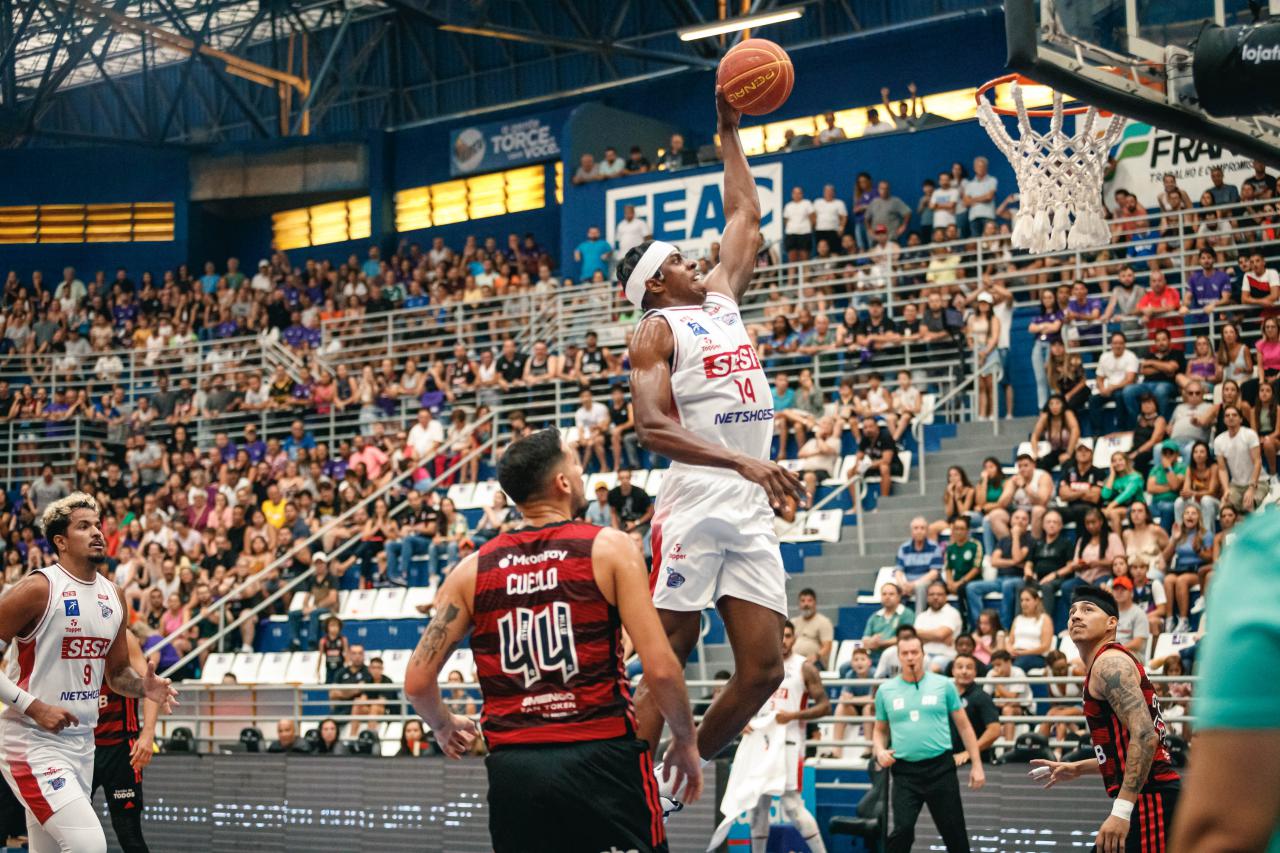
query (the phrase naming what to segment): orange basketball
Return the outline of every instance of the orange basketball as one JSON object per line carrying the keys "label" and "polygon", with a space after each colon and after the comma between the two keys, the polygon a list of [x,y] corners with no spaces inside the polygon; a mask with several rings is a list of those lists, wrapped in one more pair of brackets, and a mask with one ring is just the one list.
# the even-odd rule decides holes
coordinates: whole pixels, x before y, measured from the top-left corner
{"label": "orange basketball", "polygon": [[722,87],[730,104],[744,114],[763,115],[774,111],[788,99],[794,82],[794,70],[789,55],[778,45],[766,39],[751,38],[741,42],[730,50],[720,62],[717,72],[717,84]]}

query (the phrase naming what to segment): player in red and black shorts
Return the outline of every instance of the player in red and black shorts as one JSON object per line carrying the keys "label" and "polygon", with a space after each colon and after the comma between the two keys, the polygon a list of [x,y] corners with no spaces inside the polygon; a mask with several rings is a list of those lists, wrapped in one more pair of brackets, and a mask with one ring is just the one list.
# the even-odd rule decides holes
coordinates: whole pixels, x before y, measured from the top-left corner
{"label": "player in red and black shorts", "polygon": [[1119,609],[1109,591],[1084,585],[1075,590],[1069,616],[1069,634],[1088,667],[1083,693],[1084,709],[1096,757],[1076,762],[1032,761],[1031,777],[1045,783],[1046,788],[1096,767],[1102,776],[1108,795],[1114,799],[1112,811],[1100,827],[1094,850],[1103,853],[1164,853],[1171,833],[1181,779],[1171,763],[1165,742],[1166,728],[1152,684],[1139,660],[1115,638]]}
{"label": "player in red and black shorts", "polygon": [[[127,853],[149,853],[142,831],[142,817],[144,806],[141,771],[151,762],[158,706],[149,700],[144,702],[144,720],[140,723],[138,714],[139,700],[115,694],[104,681],[99,698],[99,721],[94,731],[96,748],[91,793],[102,787],[119,845]],[[136,638],[126,629],[125,634],[130,650],[131,664],[138,672],[147,672],[147,663]]]}
{"label": "player in red and black shorts", "polygon": [[701,790],[701,771],[683,673],[668,643],[651,600],[645,568],[639,551],[626,534],[573,520],[586,505],[579,459],[553,429],[514,442],[499,461],[499,482],[521,511],[528,526],[493,539],[451,572],[435,601],[435,614],[409,664],[404,689],[448,756],[458,758],[471,744],[477,731],[474,721],[449,711],[440,693],[437,677],[453,649],[474,624],[471,643],[484,702],[481,725],[491,753],[487,760],[491,839],[495,853],[597,853],[609,850],[668,851],[662,813],[647,744],[637,738],[631,694],[621,660],[621,629],[625,626],[643,663],[646,681],[674,735],[665,759],[696,795]]}

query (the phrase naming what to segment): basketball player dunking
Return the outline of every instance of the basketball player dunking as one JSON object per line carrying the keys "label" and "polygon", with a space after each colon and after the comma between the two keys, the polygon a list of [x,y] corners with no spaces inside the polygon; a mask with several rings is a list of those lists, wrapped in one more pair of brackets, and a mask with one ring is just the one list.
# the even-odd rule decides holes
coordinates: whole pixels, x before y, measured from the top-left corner
{"label": "basketball player dunking", "polygon": [[59,559],[55,565],[31,573],[0,599],[0,641],[16,641],[15,682],[0,674],[0,698],[7,707],[0,719],[3,776],[25,807],[32,853],[105,853],[105,835],[90,800],[94,757],[94,729],[98,719],[100,690],[105,681],[115,693],[168,705],[177,697],[168,680],[157,676],[152,665],[141,676],[131,665],[125,625],[126,609],[121,591],[96,570],[107,557],[97,504],[92,497],[79,491],[46,506],[40,521]]}
{"label": "basketball player dunking", "polygon": [[437,682],[442,666],[473,624],[472,648],[483,698],[482,730],[491,751],[487,759],[490,838],[496,853],[594,853],[604,850],[668,851],[649,745],[638,739],[629,685],[623,665],[621,628],[625,627],[641,659],[653,699],[675,735],[665,759],[696,798],[703,784],[682,670],[668,644],[649,595],[642,556],[626,533],[573,520],[586,507],[580,459],[553,428],[514,442],[501,457],[497,473],[502,489],[515,501],[528,526],[494,538],[451,571],[435,601],[435,613],[411,659],[405,678],[405,694],[430,726],[446,755],[456,758],[468,749],[477,733],[473,721],[448,709]]}
{"label": "basketball player dunking", "polygon": [[[781,628],[787,612],[785,576],[771,510],[800,489],[798,477],[769,460],[774,410],[769,385],[737,305],[753,273],[759,241],[760,208],[756,188],[738,137],[739,116],[717,88],[718,130],[723,151],[725,224],[719,264],[704,277],[673,245],[651,240],[630,250],[617,271],[628,300],[645,311],[630,346],[631,384],[639,439],[648,449],[674,461],[659,493],[652,525],[653,598],[676,656],[683,664],[698,640],[701,610],[714,603],[722,617],[735,659],[735,673],[706,713],[698,730],[698,752],[708,761],[732,741],[778,686],[783,675]],[[643,681],[636,701],[642,737],[656,748],[663,724]],[[660,772],[664,796],[680,793]]]}
{"label": "basketball player dunking", "polygon": [[1164,741],[1166,730],[1154,690],[1141,663],[1115,637],[1119,609],[1109,591],[1083,585],[1075,590],[1069,614],[1069,635],[1088,667],[1083,696],[1085,714],[1097,758],[1073,762],[1058,762],[1035,758],[1030,776],[1050,786],[1079,776],[1097,766],[1109,795],[1115,800],[1111,813],[1099,828],[1094,849],[1100,853],[1165,853],[1180,788],[1180,777],[1172,767]]}

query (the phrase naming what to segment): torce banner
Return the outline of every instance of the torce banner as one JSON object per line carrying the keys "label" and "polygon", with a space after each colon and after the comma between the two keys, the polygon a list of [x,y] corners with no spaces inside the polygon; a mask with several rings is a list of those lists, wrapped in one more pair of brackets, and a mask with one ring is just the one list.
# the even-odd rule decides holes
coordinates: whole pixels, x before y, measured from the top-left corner
{"label": "torce banner", "polygon": [[452,131],[450,139],[451,174],[458,175],[495,171],[552,159],[560,156],[561,151],[554,128],[539,117],[513,122],[498,122],[468,127]]}

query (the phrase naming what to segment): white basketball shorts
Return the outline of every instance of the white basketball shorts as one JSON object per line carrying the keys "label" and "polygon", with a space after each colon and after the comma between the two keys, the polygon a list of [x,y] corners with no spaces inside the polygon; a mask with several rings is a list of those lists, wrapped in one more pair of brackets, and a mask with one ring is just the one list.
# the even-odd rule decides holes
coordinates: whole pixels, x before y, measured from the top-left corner
{"label": "white basketball shorts", "polygon": [[663,480],[652,522],[651,544],[653,557],[651,584],[656,608],[682,612],[699,611],[727,596],[749,601],[787,615],[786,575],[774,526],[774,516],[763,488],[732,472],[673,467]]}

